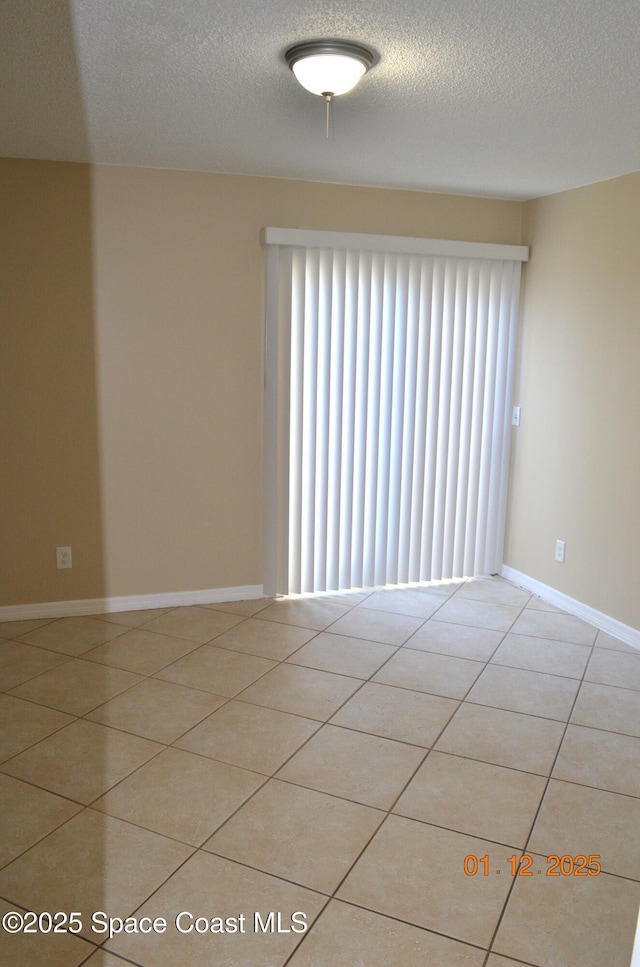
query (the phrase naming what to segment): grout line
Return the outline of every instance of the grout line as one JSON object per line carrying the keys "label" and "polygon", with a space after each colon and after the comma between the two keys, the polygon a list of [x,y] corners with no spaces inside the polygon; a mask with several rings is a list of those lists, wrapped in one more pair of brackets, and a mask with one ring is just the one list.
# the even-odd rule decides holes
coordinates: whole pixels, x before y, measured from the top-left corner
{"label": "grout line", "polygon": [[[546,797],[559,756],[566,737],[570,722],[578,697],[595,645],[595,637],[590,649],[589,658],[586,662],[580,682],[569,711],[563,732],[550,768],[544,790],[540,798],[537,809],[531,823],[528,835],[520,855],[527,853],[529,843],[544,801]],[[512,881],[499,918],[489,945],[490,952],[494,944],[516,884],[518,876],[512,876]]]}
{"label": "grout line", "polygon": [[[382,914],[378,911],[350,900],[345,900],[332,895],[321,912],[324,912],[331,902],[336,902],[380,917],[405,925],[429,935],[434,935],[485,953],[485,948],[473,942],[464,940],[421,925],[392,914]],[[283,964],[283,967],[287,967],[310,932],[310,930],[302,936],[300,941]],[[311,928],[316,925],[321,918],[319,913]]]}

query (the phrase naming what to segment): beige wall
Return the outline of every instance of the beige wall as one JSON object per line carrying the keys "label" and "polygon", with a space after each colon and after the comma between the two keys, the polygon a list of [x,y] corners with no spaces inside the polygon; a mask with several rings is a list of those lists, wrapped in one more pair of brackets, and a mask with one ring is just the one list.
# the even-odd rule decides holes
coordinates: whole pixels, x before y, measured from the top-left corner
{"label": "beige wall", "polygon": [[[0,362],[0,501],[2,524],[0,542],[0,604],[84,598],[103,594],[103,555],[96,399],[91,234],[92,227],[90,171],[86,166],[4,160],[0,162]],[[55,547],[73,545],[74,569],[56,571]]]}
{"label": "beige wall", "polygon": [[[5,413],[11,414],[6,446],[13,457],[3,506],[11,509],[9,535],[3,546],[3,604],[229,587],[262,583],[262,253],[257,234],[265,225],[520,243],[522,205],[514,202],[231,176],[39,162],[2,162],[10,217],[2,255],[8,254],[11,291],[6,322],[11,348]],[[55,544],[71,544],[75,551],[73,572],[55,571]]]}
{"label": "beige wall", "polygon": [[[640,628],[640,365],[640,173],[534,201],[525,205],[524,242],[531,245],[531,259],[525,270],[517,401],[522,407],[522,426],[515,432],[505,561],[510,566],[633,627]],[[554,562],[555,539],[567,540],[565,564]]]}

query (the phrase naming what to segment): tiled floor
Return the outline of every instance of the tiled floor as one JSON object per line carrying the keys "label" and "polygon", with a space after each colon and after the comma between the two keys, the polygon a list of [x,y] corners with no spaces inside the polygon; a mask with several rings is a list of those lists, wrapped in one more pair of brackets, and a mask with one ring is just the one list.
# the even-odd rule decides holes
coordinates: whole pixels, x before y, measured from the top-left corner
{"label": "tiled floor", "polygon": [[[152,967],[411,967],[629,967],[640,898],[640,652],[498,579],[302,599],[266,600],[104,616],[0,624],[2,847],[0,853],[1,913],[59,913],[53,924],[76,932],[53,933],[46,915],[29,935],[0,932],[0,961],[8,967],[122,967],[123,963]],[[108,938],[104,917],[122,918],[122,931]]]}

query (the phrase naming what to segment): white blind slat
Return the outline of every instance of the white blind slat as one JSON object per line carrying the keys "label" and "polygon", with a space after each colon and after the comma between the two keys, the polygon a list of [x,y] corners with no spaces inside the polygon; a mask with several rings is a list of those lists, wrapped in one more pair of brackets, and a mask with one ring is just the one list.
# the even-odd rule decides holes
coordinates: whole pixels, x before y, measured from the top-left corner
{"label": "white blind slat", "polygon": [[429,371],[432,313],[433,259],[425,259],[421,265],[418,328],[418,338],[416,360],[416,403],[413,446],[413,474],[411,484],[411,510],[408,582],[420,582],[422,572],[424,501],[427,455],[427,422],[430,382],[425,376]]}
{"label": "white blind slat", "polygon": [[343,471],[342,462],[343,446],[342,441],[344,400],[345,318],[345,253],[335,253],[333,264],[332,292],[330,326],[330,352],[329,356],[330,392],[328,429],[327,508],[327,533],[326,588],[334,590],[339,588],[339,567],[340,541],[343,524],[341,517],[341,482]]}
{"label": "white blind slat", "polygon": [[376,489],[376,517],[374,585],[383,585],[387,583],[387,565],[390,519],[393,510],[390,499],[390,478],[392,462],[395,457],[392,448],[396,320],[395,315],[395,305],[397,266],[396,257],[384,257],[382,269],[382,289],[379,380],[380,386],[378,398],[379,404],[377,423],[378,437],[378,449],[376,461],[377,484]]}
{"label": "white blind slat", "polygon": [[412,509],[412,494],[414,471],[414,440],[416,429],[416,401],[418,381],[417,377],[420,297],[421,293],[420,278],[420,261],[412,257],[403,267],[407,274],[404,283],[406,290],[404,344],[402,354],[404,372],[402,402],[402,420],[399,430],[402,450],[401,463],[398,469],[399,480],[396,485],[398,513],[397,534],[397,583],[409,582]]}
{"label": "white blind slat", "polygon": [[316,465],[317,411],[318,406],[317,383],[318,335],[318,315],[319,311],[318,278],[319,268],[317,251],[311,251],[307,259],[305,278],[305,319],[303,349],[304,357],[302,398],[301,402],[303,431],[302,448],[301,541],[301,579],[295,583],[303,591],[315,588],[313,570],[315,545]]}
{"label": "white blind slat", "polygon": [[319,252],[318,269],[318,316],[313,320],[316,330],[314,334],[316,342],[316,427],[314,464],[315,468],[315,494],[313,522],[313,556],[308,566],[312,576],[304,590],[309,591],[323,590],[326,585],[330,443],[329,428],[332,383],[330,361],[331,348],[332,284],[333,274],[332,253],[323,250]]}
{"label": "white blind slat", "polygon": [[423,520],[420,575],[428,575],[423,579],[428,580],[434,578],[433,557],[436,479],[437,471],[439,409],[442,341],[444,310],[444,260],[434,260],[432,280],[430,316],[431,321],[429,351],[428,388],[425,441],[425,479],[422,497],[423,510],[422,515]]}
{"label": "white blind slat", "polygon": [[447,259],[444,266],[444,282],[442,316],[442,338],[440,360],[439,394],[436,426],[437,440],[433,513],[432,572],[431,577],[438,580],[444,576],[445,534],[451,524],[450,517],[451,511],[446,502],[448,476],[450,468],[449,459],[449,441],[451,414],[451,400],[453,369],[454,334],[456,285],[456,265],[454,261]]}
{"label": "white blind slat", "polygon": [[301,573],[301,556],[302,538],[301,531],[303,480],[302,474],[303,464],[303,434],[304,338],[305,303],[305,262],[302,250],[294,249],[292,263],[290,351],[290,402],[289,435],[289,538],[288,570],[291,577],[291,582],[295,582],[295,589],[299,590],[299,577]]}
{"label": "white blind slat", "polygon": [[363,253],[360,259],[358,278],[357,339],[355,393],[354,470],[353,515],[353,530],[351,566],[353,587],[365,587],[365,566],[364,555],[365,525],[367,430],[367,405],[369,381],[369,368],[371,313],[371,281],[372,259],[368,253]]}
{"label": "white blind slat", "polygon": [[338,552],[338,568],[337,587],[342,588],[354,586],[351,570],[353,554],[352,550],[354,489],[355,445],[355,417],[357,342],[357,307],[358,261],[355,253],[346,253],[344,268],[344,312],[343,329],[344,333],[342,415],[341,444],[341,472],[339,485],[340,517],[340,528]]}
{"label": "white blind slat", "polygon": [[376,252],[372,260],[371,283],[371,297],[368,338],[369,343],[367,385],[367,396],[363,403],[363,408],[366,414],[366,430],[364,464],[364,523],[363,546],[363,578],[365,586],[375,586],[376,580],[378,526],[377,507],[379,439],[380,416],[380,397],[382,370],[382,322],[384,261]]}

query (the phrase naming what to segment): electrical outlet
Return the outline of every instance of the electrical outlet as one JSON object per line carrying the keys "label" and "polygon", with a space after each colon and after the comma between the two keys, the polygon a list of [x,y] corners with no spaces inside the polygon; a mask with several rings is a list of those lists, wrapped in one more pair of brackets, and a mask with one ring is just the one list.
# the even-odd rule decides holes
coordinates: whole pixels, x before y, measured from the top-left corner
{"label": "electrical outlet", "polygon": [[566,542],[562,540],[556,540],[555,556],[555,560],[560,563],[564,563],[565,559],[565,552]]}
{"label": "electrical outlet", "polygon": [[72,569],[72,547],[56,547],[56,565],[57,569]]}
{"label": "electrical outlet", "polygon": [[520,426],[521,414],[521,406],[514,406],[512,414],[512,426]]}

